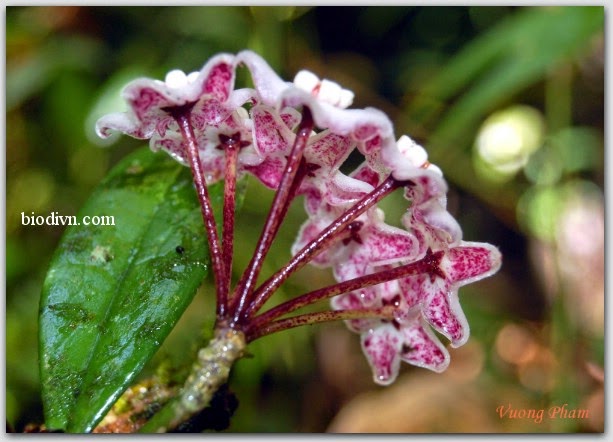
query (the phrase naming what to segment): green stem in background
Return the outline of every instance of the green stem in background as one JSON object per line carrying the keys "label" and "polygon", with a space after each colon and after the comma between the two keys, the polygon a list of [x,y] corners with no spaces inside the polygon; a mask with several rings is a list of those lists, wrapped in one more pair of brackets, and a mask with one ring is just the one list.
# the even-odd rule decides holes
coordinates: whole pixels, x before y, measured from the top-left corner
{"label": "green stem in background", "polygon": [[549,133],[554,134],[559,130],[572,125],[571,111],[572,96],[572,67],[567,64],[562,66],[556,66],[548,76],[545,82],[545,113],[547,128]]}

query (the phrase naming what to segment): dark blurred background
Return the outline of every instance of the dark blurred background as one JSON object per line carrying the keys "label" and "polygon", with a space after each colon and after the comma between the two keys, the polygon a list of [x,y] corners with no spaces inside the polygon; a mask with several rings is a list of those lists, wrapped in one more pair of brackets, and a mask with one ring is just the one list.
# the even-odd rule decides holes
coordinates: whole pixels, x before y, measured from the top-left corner
{"label": "dark blurred background", "polygon": [[[36,7],[6,8],[6,420],[20,432],[27,423],[42,423],[37,353],[37,319],[40,290],[51,255],[63,232],[60,226],[22,226],[21,213],[74,215],[97,183],[118,160],[144,143],[122,136],[106,147],[93,133],[94,122],[101,114],[125,108],[118,94],[125,82],[142,75],[162,79],[169,69],[198,70],[212,54],[250,48],[260,53],[288,81],[303,67],[356,92],[354,107],[374,106],[385,111],[395,123],[397,136],[406,133],[428,148],[430,161],[441,166],[450,185],[449,208],[463,226],[465,240],[495,243],[504,255],[503,267],[496,276],[460,289],[460,298],[471,327],[471,338],[463,348],[451,350],[451,368],[439,375],[405,365],[397,382],[389,388],[377,387],[359,347],[359,338],[339,323],[296,329],[261,339],[250,346],[253,357],[237,363],[230,383],[240,402],[228,432],[601,432],[604,425],[604,8],[600,7],[83,7]],[[196,344],[213,320],[212,300],[206,285],[151,363],[189,361]],[[261,219],[271,194],[256,183],[250,182],[238,229],[236,269],[244,269],[260,229],[246,228]],[[496,408],[510,405],[516,409],[547,409],[557,405],[589,411],[589,419],[501,419]],[[263,272],[269,274],[286,262],[295,233],[304,218],[300,203],[294,205]],[[275,299],[284,299],[332,281],[328,271],[309,269],[291,279]],[[384,203],[390,224],[396,222],[404,206],[394,197]]]}

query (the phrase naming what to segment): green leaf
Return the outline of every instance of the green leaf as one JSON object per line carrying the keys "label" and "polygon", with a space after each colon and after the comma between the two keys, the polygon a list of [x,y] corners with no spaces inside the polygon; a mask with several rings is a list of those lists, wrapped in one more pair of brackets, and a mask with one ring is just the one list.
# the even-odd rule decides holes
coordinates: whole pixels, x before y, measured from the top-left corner
{"label": "green leaf", "polygon": [[[201,216],[189,169],[179,165],[164,154],[153,154],[147,147],[127,157],[111,171],[79,212],[76,221],[82,221],[84,216],[114,216],[114,226],[75,225],[68,227],[53,258],[44,284],[40,308],[40,363],[45,419],[48,428],[74,432],[87,432],[91,431],[162,343],[191,301],[208,268],[208,250]],[[213,205],[219,205],[223,197],[223,186],[215,185],[210,190]]]}

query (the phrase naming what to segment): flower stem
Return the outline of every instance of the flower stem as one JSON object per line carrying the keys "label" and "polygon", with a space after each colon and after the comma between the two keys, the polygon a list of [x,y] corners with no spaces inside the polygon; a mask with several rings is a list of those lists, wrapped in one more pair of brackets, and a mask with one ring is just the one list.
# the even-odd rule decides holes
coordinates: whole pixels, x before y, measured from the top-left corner
{"label": "flower stem", "polygon": [[[233,257],[233,247],[235,216],[237,167],[237,163],[239,148],[233,141],[225,144],[225,154],[226,152],[225,165],[224,198],[223,213],[223,222],[222,245],[224,260],[224,266],[226,274],[226,286],[229,292],[231,285]],[[220,308],[224,313],[227,309],[228,298],[217,300],[222,301],[226,304]]]}
{"label": "flower stem", "polygon": [[166,109],[176,120],[187,145],[187,155],[189,159],[190,165],[200,204],[209,246],[215,282],[217,289],[217,317],[222,318],[226,315],[225,308],[227,304],[228,290],[226,272],[224,268],[223,254],[221,249],[214,215],[208,192],[203,169],[199,156],[198,149],[198,145],[190,120],[192,104],[183,106],[179,106]]}
{"label": "flower stem", "polygon": [[326,311],[314,313],[309,313],[279,320],[270,322],[259,328],[251,328],[246,332],[247,342],[251,342],[254,340],[269,334],[301,326],[333,321],[370,318],[386,319],[390,320],[394,319],[394,314],[396,307],[390,305],[378,308],[353,309],[330,311]]}
{"label": "flower stem", "polygon": [[254,300],[249,306],[245,313],[246,318],[252,317],[281,285],[290,276],[309,262],[319,253],[337,241],[340,233],[344,231],[350,223],[394,190],[406,184],[397,180],[390,176],[369,194],[364,197],[350,209],[329,225],[326,229],[321,232],[319,236],[303,247],[285,266],[272,276],[257,289],[253,296]]}
{"label": "flower stem", "polygon": [[439,252],[431,253],[429,250],[425,257],[418,261],[408,264],[366,275],[349,280],[307,293],[285,302],[253,318],[250,323],[249,329],[256,329],[262,327],[281,316],[324,299],[328,299],[343,293],[349,292],[386,282],[413,275],[428,273],[436,273],[441,259],[444,252]]}
{"label": "flower stem", "polygon": [[264,260],[277,233],[281,223],[288,209],[293,187],[292,185],[296,176],[304,150],[314,124],[311,112],[307,107],[303,107],[302,120],[299,127],[292,150],[288,158],[286,166],[262,232],[252,258],[249,264],[237,286],[235,299],[237,299],[234,309],[233,324],[240,322],[244,310],[249,304],[253,289],[259,275]]}

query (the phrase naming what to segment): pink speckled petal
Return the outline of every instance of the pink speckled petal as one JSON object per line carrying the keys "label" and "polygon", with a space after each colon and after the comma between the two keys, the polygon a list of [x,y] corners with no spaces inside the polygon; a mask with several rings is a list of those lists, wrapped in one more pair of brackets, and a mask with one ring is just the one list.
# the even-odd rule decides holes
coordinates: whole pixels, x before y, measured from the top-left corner
{"label": "pink speckled petal", "polygon": [[302,186],[300,190],[304,197],[304,205],[306,213],[310,216],[315,216],[320,207],[324,204],[323,194],[320,189],[314,186]]}
{"label": "pink speckled petal", "polygon": [[[296,240],[291,249],[292,255],[296,254],[311,241],[317,238],[324,229],[333,221],[335,217],[333,212],[325,213],[325,209],[321,208],[319,214],[320,216],[309,218],[301,227]],[[339,254],[343,252],[343,248],[337,245],[324,250],[312,259],[311,264],[320,267],[329,267],[339,260]]]}
{"label": "pink speckled petal", "polygon": [[296,130],[302,118],[301,113],[295,109],[290,107],[285,107],[287,108],[282,109],[280,113],[281,118],[287,127],[292,131]]}
{"label": "pink speckled petal", "polygon": [[429,275],[422,274],[399,279],[399,283],[403,299],[405,300],[406,304],[409,308],[417,306],[421,304],[425,294],[423,288],[427,281],[429,282]]}
{"label": "pink speckled petal", "polygon": [[327,170],[334,169],[338,169],[354,148],[350,139],[333,133],[329,131],[325,131],[311,137],[309,141],[309,149],[305,152],[305,156],[308,161],[316,164]]}
{"label": "pink speckled petal", "polygon": [[[111,130],[119,131],[139,139],[146,139],[151,137],[157,132],[162,138],[175,123],[164,109],[168,107],[180,106],[189,103],[196,103],[194,121],[195,127],[202,127],[206,124],[215,124],[225,120],[231,111],[221,104],[227,100],[234,85],[234,57],[229,54],[219,54],[208,61],[201,70],[193,81],[188,81],[180,87],[175,87],[162,81],[146,78],[139,78],[129,83],[122,92],[122,96],[129,105],[129,111],[124,114],[112,114],[101,118],[96,125],[98,135],[107,138]],[[239,94],[238,98],[247,99],[247,94],[243,97]],[[212,100],[216,105],[210,104]]]}
{"label": "pink speckled petal", "polygon": [[149,120],[168,115],[160,109],[166,107],[179,106],[189,103],[197,102],[205,95],[210,99],[222,102],[226,101],[233,87],[234,79],[233,56],[226,54],[220,54],[209,60],[203,67],[194,81],[178,88],[171,87],[162,81],[143,78],[135,80],[128,84],[122,93],[138,120],[145,124],[152,124]]}
{"label": "pink speckled petal", "polygon": [[373,188],[377,187],[382,181],[384,176],[381,172],[371,167],[369,163],[365,161],[353,171],[350,175],[351,177],[364,182],[368,184]]}
{"label": "pink speckled petal", "polygon": [[321,101],[306,91],[295,87],[289,87],[283,91],[281,98],[283,105],[292,107],[307,106],[311,109],[315,125],[322,129],[330,129],[333,133],[351,138],[358,143],[358,147],[365,153],[383,149],[385,145],[395,144],[393,126],[386,114],[376,108],[352,109],[343,109]]}
{"label": "pink speckled petal", "polygon": [[417,241],[412,235],[405,231],[385,224],[373,214],[360,216],[356,221],[364,223],[359,230],[336,245],[342,251],[334,256],[336,260],[333,264],[334,275],[337,281],[345,281],[372,273],[374,267],[389,264],[398,263],[405,259],[411,259],[416,250]]}
{"label": "pink speckled petal", "polygon": [[[403,179],[409,180],[414,184],[405,187],[405,198],[409,199],[415,205],[420,205],[431,200],[440,198],[445,196],[448,190],[448,186],[443,177],[432,171],[420,168],[413,168],[411,174],[407,173]],[[399,179],[395,174],[394,176]]]}
{"label": "pink speckled petal", "polygon": [[252,108],[251,113],[253,124],[253,136],[255,141],[255,147],[262,157],[266,157],[274,153],[288,154],[295,136],[285,124],[275,110],[267,106],[257,105]]}
{"label": "pink speckled petal", "polygon": [[156,123],[155,131],[162,137],[166,136],[165,135],[167,130],[172,129],[178,129],[178,126],[173,118],[168,115],[168,116],[159,119]]}
{"label": "pink speckled petal", "polygon": [[234,87],[235,69],[234,55],[226,53],[220,53],[210,58],[203,66],[194,80],[179,88],[173,88],[160,81],[159,91],[171,102],[171,105],[179,105],[197,101],[205,95],[210,99],[221,101],[226,101]]}
{"label": "pink speckled petal", "polygon": [[374,189],[369,184],[361,180],[350,177],[340,172],[337,172],[330,177],[329,181],[326,182],[324,198],[327,203],[334,206],[344,205],[354,203],[372,191]]}
{"label": "pink speckled petal", "polygon": [[419,255],[423,256],[428,248],[435,250],[445,249],[460,244],[462,237],[462,230],[455,218],[435,200],[432,200],[419,206],[409,208],[402,218],[402,224],[418,238],[419,246]]}
{"label": "pink speckled petal", "polygon": [[[356,258],[346,253],[343,255],[337,253],[337,258],[341,257],[345,259],[338,259],[332,263],[334,266],[334,276],[337,281],[341,282],[350,280],[367,274],[369,267],[369,263],[362,259],[356,260],[351,258]],[[341,249],[346,251],[346,246]]]}
{"label": "pink speckled petal", "polygon": [[389,324],[383,324],[366,332],[361,334],[361,342],[363,351],[366,356],[373,371],[373,378],[376,383],[382,385],[389,385],[394,382],[398,375],[400,364],[400,354],[403,338],[400,332],[393,326]]}
{"label": "pink speckled petal", "polygon": [[212,97],[221,102],[225,102],[229,97],[234,85],[235,72],[233,58],[222,56],[216,56],[205,65],[202,71],[206,74],[202,86],[202,92]]}
{"label": "pink speckled petal", "polygon": [[180,91],[174,91],[169,88],[161,81],[149,79],[137,79],[127,85],[122,94],[123,98],[127,101],[132,111],[136,117],[142,124],[154,126],[158,118],[165,118],[168,114],[160,109],[161,108],[185,104],[187,101],[180,95]]}
{"label": "pink speckled petal", "polygon": [[360,244],[353,239],[344,245],[347,256],[337,263],[334,269],[336,279],[342,281],[364,275],[369,267],[395,263],[404,260],[411,260],[416,257],[418,250],[418,241],[412,234],[405,230],[385,224],[383,220],[383,212],[379,209],[373,208],[367,212],[367,216],[363,215],[357,219],[364,224],[356,234],[356,239],[361,240]]}
{"label": "pink speckled petal", "polygon": [[135,120],[133,116],[128,113],[122,112],[106,114],[96,122],[96,132],[99,137],[104,138],[108,138],[113,131],[121,132],[138,139],[146,139],[150,138],[154,130],[154,127],[150,127],[144,128]]}
{"label": "pink speckled petal", "polygon": [[279,157],[268,156],[259,165],[249,165],[244,168],[261,181],[266,186],[271,189],[275,189],[278,187],[286,162]]}
{"label": "pink speckled petal", "polygon": [[457,290],[449,290],[447,283],[440,278],[436,278],[435,282],[421,288],[427,290],[427,295],[424,303],[422,307],[422,312],[425,318],[432,326],[437,331],[442,334],[450,340],[453,347],[458,347],[463,345],[468,340],[470,331],[468,323],[459,302]]}
{"label": "pink speckled petal", "polygon": [[368,226],[364,241],[366,259],[370,265],[382,265],[397,262],[402,259],[412,261],[417,255],[418,246],[417,241],[413,235],[406,231],[386,224],[381,221]]}
{"label": "pink speckled petal", "polygon": [[[444,247],[452,247],[459,244],[462,238],[462,230],[456,219],[440,204],[438,200],[434,199],[417,207],[413,211],[415,218],[421,226],[426,226],[431,229],[433,229],[432,233],[435,238],[431,238]],[[433,244],[431,248],[436,249],[440,248]]]}
{"label": "pink speckled petal", "polygon": [[447,275],[450,282],[456,283],[460,286],[474,282],[489,276],[498,271],[501,265],[502,256],[497,248],[487,243],[469,242],[462,242],[459,246],[451,249],[447,252],[441,264],[442,268]]}
{"label": "pink speckled petal", "polygon": [[211,126],[217,127],[225,121],[228,121],[232,110],[223,103],[213,99],[208,100],[204,99],[196,104],[192,110],[191,115],[191,120],[195,130],[204,130]]}
{"label": "pink speckled petal", "polygon": [[169,153],[171,157],[185,166],[189,165],[185,151],[185,145],[182,137],[180,133],[172,132],[167,132],[163,138],[156,134],[154,134],[150,140],[150,148],[155,152],[160,150],[164,150]]}
{"label": "pink speckled petal", "polygon": [[401,331],[404,339],[401,351],[401,360],[418,367],[429,369],[438,373],[442,372],[448,367],[450,360],[450,356],[447,350],[441,343],[425,322],[421,318],[416,318],[409,324],[403,324]]}
{"label": "pink speckled petal", "polygon": [[277,104],[282,92],[289,87],[292,87],[292,83],[286,82],[279,77],[271,68],[265,60],[253,51],[247,50],[238,53],[235,60],[237,64],[244,64],[250,72],[256,90],[262,103],[273,107]]}

